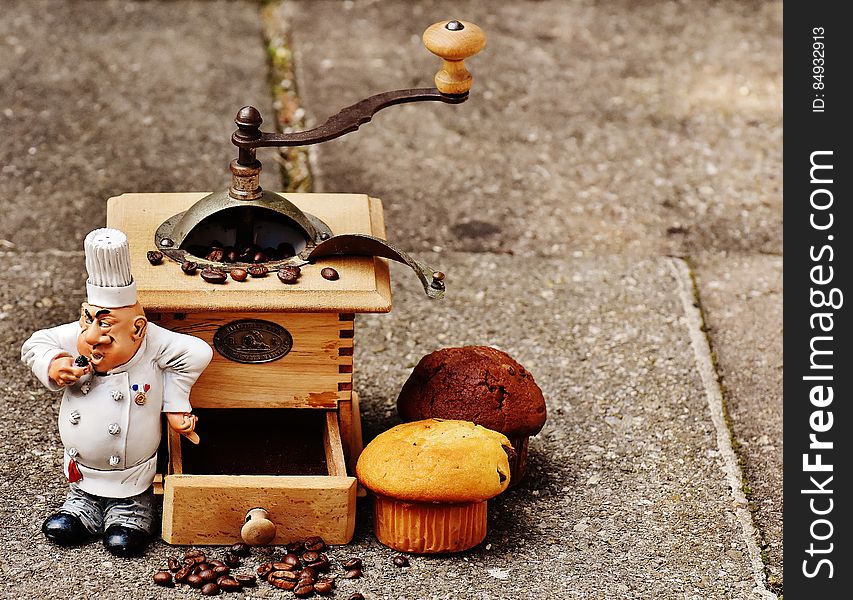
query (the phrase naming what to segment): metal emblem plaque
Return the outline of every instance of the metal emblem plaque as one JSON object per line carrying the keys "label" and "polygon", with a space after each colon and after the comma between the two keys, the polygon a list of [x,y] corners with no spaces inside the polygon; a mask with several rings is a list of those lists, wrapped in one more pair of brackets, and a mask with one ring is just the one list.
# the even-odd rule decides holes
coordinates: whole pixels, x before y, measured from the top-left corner
{"label": "metal emblem plaque", "polygon": [[291,351],[293,344],[292,336],[284,327],[272,322],[253,319],[245,319],[231,322],[219,328],[214,335],[213,342],[216,349],[221,355],[235,362],[254,364],[274,361],[280,359]]}

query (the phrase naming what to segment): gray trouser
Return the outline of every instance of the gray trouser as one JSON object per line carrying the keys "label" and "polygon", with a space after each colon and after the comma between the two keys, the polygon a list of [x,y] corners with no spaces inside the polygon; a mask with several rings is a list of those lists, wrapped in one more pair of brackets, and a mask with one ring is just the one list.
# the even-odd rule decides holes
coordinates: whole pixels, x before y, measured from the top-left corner
{"label": "gray trouser", "polygon": [[93,495],[81,490],[76,483],[72,483],[65,501],[59,511],[78,517],[89,532],[95,534],[102,533],[105,529],[114,524],[130,528],[139,529],[153,534],[153,525],[156,512],[154,500],[153,487],[138,495],[126,498],[109,498]]}

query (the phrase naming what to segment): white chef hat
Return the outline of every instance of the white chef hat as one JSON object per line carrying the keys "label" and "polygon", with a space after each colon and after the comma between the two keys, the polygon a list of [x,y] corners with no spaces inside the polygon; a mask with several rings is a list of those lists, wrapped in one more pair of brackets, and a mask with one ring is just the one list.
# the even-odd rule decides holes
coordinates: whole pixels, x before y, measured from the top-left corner
{"label": "white chef hat", "polygon": [[87,300],[89,304],[107,308],[115,308],[133,305],[137,302],[137,289],[130,270],[130,257],[127,236],[121,230],[102,228],[90,232],[85,239],[84,244],[86,267],[88,273],[87,288]]}

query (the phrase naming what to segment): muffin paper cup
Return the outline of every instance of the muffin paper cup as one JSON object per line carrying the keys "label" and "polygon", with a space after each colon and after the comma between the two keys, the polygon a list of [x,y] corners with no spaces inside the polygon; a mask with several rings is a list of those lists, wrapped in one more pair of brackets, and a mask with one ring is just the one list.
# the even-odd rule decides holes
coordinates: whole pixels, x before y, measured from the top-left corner
{"label": "muffin paper cup", "polygon": [[374,500],[374,531],[377,538],[381,543],[399,551],[418,554],[449,553],[462,551],[474,547],[485,539],[487,528],[487,501],[452,504],[407,502],[376,494]]}

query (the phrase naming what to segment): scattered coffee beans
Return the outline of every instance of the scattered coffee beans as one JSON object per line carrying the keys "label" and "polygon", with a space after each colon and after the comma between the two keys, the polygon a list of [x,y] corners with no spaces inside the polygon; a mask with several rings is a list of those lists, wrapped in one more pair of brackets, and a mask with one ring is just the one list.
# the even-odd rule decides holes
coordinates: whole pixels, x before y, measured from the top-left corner
{"label": "scattered coffee beans", "polygon": [[317,536],[313,536],[308,538],[304,542],[305,551],[322,552],[326,549],[326,543],[321,537]]}
{"label": "scattered coffee beans", "polygon": [[234,576],[234,577],[242,587],[254,587],[258,581],[254,575],[242,574],[238,574]]}
{"label": "scattered coffee beans", "polygon": [[181,268],[184,273],[188,275],[194,275],[198,268],[198,264],[194,262],[190,261],[186,261],[182,263]]}
{"label": "scattered coffee beans", "polygon": [[226,552],[224,560],[225,564],[230,567],[236,567],[241,566],[242,562],[239,556],[232,552]]}
{"label": "scattered coffee beans", "polygon": [[174,577],[175,581],[179,582],[183,582],[190,576],[192,567],[190,566],[184,566],[175,573]]}
{"label": "scattered coffee beans", "polygon": [[295,554],[301,554],[305,550],[303,542],[298,541],[296,542],[292,542],[286,545],[288,553]]}
{"label": "scattered coffee beans", "polygon": [[297,585],[293,591],[294,595],[298,598],[307,598],[313,595],[315,591],[314,585],[310,583],[305,582]]}
{"label": "scattered coffee beans", "polygon": [[172,575],[169,571],[159,571],[153,575],[153,580],[155,584],[162,586],[170,586],[173,584]]}
{"label": "scattered coffee beans", "polygon": [[267,267],[261,264],[249,266],[247,270],[250,275],[255,278],[265,277],[268,273]]}
{"label": "scattered coffee beans", "polygon": [[221,589],[225,591],[239,591],[242,586],[236,578],[230,576],[226,576],[218,580],[218,584]]}
{"label": "scattered coffee beans", "polygon": [[348,599],[349,600],[365,600],[365,597],[360,593],[355,593],[351,595],[350,595]]}
{"label": "scattered coffee beans", "polygon": [[319,580],[314,585],[314,591],[318,594],[323,596],[330,595],[334,587],[334,582],[331,580]]}
{"label": "scattered coffee beans", "polygon": [[281,562],[295,567],[300,565],[299,557],[295,554],[289,552],[281,558]]}
{"label": "scattered coffee beans", "polygon": [[162,252],[156,250],[152,251],[147,251],[146,257],[152,265],[156,265],[160,264],[164,256]]}
{"label": "scattered coffee beans", "polygon": [[398,567],[402,568],[405,567],[409,567],[410,565],[408,558],[402,555],[398,555],[393,558],[393,564]]}
{"label": "scattered coffee beans", "polygon": [[224,249],[220,248],[213,248],[205,257],[206,260],[213,262],[221,262],[224,257]]}
{"label": "scattered coffee beans", "polygon": [[278,271],[278,277],[282,283],[289,284],[295,284],[298,280],[301,274],[301,269],[296,266],[283,266]]}
{"label": "scattered coffee beans", "polygon": [[326,279],[332,281],[339,280],[339,275],[335,269],[328,267],[321,269],[321,276]]}
{"label": "scattered coffee beans", "polygon": [[201,589],[201,594],[208,596],[218,595],[220,593],[220,589],[218,585],[212,582],[204,585]]}
{"label": "scattered coffee beans", "polygon": [[198,574],[192,574],[187,577],[185,582],[190,586],[194,588],[201,588],[205,583],[202,579]]}
{"label": "scattered coffee beans", "polygon": [[180,563],[176,557],[168,557],[167,562],[169,571],[176,572],[180,569]]}
{"label": "scattered coffee beans", "polygon": [[230,547],[230,552],[240,557],[248,557],[251,553],[251,549],[247,544],[243,543],[237,543]]}
{"label": "scattered coffee beans", "polygon": [[205,281],[209,283],[220,284],[225,283],[227,279],[227,275],[223,272],[215,269],[206,268],[201,271],[201,276]]}
{"label": "scattered coffee beans", "polygon": [[344,572],[343,578],[348,579],[356,579],[362,577],[362,569],[351,569]]}
{"label": "scattered coffee beans", "polygon": [[345,561],[340,565],[346,570],[357,569],[361,569],[363,565],[363,562],[361,558],[355,557]]}
{"label": "scattered coffee beans", "polygon": [[[241,268],[235,268],[230,271],[230,274],[233,280],[240,282],[245,281],[248,275],[248,270]],[[248,556],[248,554],[244,555],[239,556]]]}

